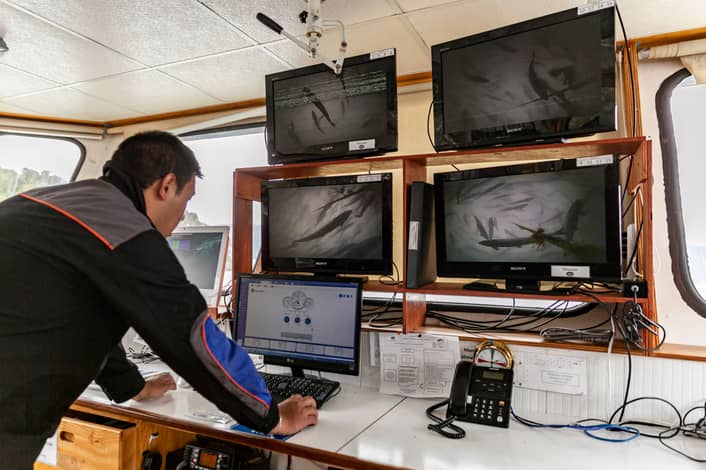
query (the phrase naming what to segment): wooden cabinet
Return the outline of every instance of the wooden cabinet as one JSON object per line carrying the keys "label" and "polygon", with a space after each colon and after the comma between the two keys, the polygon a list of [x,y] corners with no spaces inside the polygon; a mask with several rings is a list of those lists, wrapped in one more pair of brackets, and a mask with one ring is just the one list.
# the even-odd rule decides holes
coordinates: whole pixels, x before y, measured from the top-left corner
{"label": "wooden cabinet", "polygon": [[136,428],[135,424],[94,415],[86,415],[82,417],[63,417],[57,432],[57,466],[55,467],[39,463],[35,463],[34,470],[43,470],[59,468],[63,470],[130,470],[136,468]]}
{"label": "wooden cabinet", "polygon": [[[382,172],[393,172],[393,190],[405,195],[407,185],[414,181],[431,181],[435,172],[450,171],[456,166],[493,166],[565,158],[575,158],[610,154],[622,158],[622,183],[627,185],[627,194],[640,197],[631,210],[637,211],[636,217],[643,224],[638,247],[639,270],[648,284],[648,297],[638,299],[647,317],[656,320],[652,249],[652,203],[651,142],[643,137],[583,141],[571,143],[460,151],[435,154],[385,156],[354,160],[302,163],[280,166],[238,169],[234,174],[233,251],[233,266],[234,280],[238,272],[251,272],[252,248],[252,202],[260,200],[260,182],[264,180]],[[527,294],[476,292],[462,289],[463,281],[440,279],[418,289],[406,289],[403,278],[401,285],[393,287],[371,279],[366,285],[365,290],[395,291],[401,294],[403,301],[403,332],[426,331],[426,294],[477,296],[487,296],[548,299],[545,295]],[[393,229],[394,258],[402,276],[406,271],[406,260],[403,247],[407,246],[405,223],[408,217],[405,197],[392,198],[401,202],[393,207],[394,220]],[[634,299],[617,294],[596,293],[596,297],[605,303],[625,303]],[[570,295],[561,299],[590,302],[594,300],[584,295]],[[656,338],[645,336],[645,347],[656,346]],[[596,349],[590,345],[585,349]]]}

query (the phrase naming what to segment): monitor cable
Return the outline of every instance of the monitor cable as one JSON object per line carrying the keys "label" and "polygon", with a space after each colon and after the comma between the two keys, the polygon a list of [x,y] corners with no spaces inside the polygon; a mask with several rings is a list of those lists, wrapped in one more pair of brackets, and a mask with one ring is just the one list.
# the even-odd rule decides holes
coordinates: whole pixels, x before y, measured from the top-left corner
{"label": "monitor cable", "polygon": [[[637,109],[637,102],[635,90],[635,80],[632,62],[630,55],[630,47],[624,23],[616,0],[615,3],[615,7],[624,40],[626,56],[628,63],[633,109],[632,132],[632,136],[635,137],[637,132],[637,118],[638,114]],[[632,159],[631,164],[632,166]]]}

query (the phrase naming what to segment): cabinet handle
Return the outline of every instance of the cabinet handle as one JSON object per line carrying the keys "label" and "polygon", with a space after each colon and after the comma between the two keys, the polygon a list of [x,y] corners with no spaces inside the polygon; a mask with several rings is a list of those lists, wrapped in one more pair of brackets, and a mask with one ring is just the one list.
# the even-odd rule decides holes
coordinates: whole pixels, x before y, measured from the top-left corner
{"label": "cabinet handle", "polygon": [[59,435],[60,439],[64,441],[70,442],[74,442],[74,434],[70,432],[65,431],[61,431]]}

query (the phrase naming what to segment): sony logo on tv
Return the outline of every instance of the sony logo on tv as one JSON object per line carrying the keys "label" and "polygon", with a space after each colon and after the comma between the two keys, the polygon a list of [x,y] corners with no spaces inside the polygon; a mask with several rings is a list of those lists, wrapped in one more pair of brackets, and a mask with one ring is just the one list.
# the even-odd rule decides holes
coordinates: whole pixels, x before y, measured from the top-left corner
{"label": "sony logo on tv", "polygon": [[527,268],[524,266],[511,266],[510,269],[510,271],[526,271]]}

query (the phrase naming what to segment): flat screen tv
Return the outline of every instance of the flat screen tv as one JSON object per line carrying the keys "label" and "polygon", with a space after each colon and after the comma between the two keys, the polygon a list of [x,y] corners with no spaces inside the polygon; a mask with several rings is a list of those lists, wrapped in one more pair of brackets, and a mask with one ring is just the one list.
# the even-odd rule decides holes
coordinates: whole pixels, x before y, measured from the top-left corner
{"label": "flat screen tv", "polygon": [[621,223],[620,190],[617,157],[603,156],[469,170],[434,174],[436,214],[437,269],[439,276],[537,282],[545,280],[616,281],[621,280]]}
{"label": "flat screen tv", "polygon": [[267,271],[325,273],[376,274],[392,274],[392,173],[343,176],[271,181],[264,181],[261,186],[262,236],[262,268]]}
{"label": "flat screen tv", "polygon": [[266,136],[269,163],[274,164],[337,158],[347,158],[367,156],[397,150],[397,97],[395,48],[345,59],[341,73],[337,75],[326,66],[322,64],[266,75]]}
{"label": "flat screen tv", "polygon": [[614,7],[583,14],[576,8],[432,46],[432,65],[435,145],[436,151],[509,144],[559,141],[564,138],[616,130]]}

